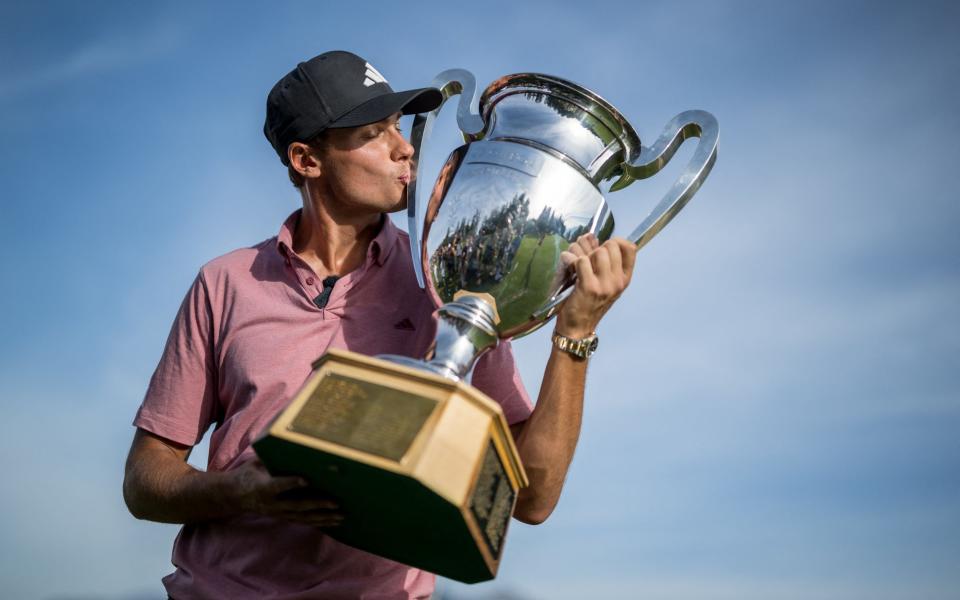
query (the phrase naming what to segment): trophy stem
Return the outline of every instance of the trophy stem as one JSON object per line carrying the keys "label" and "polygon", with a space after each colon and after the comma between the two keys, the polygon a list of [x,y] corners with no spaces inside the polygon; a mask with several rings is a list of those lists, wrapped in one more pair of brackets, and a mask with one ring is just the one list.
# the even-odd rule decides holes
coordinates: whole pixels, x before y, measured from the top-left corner
{"label": "trophy stem", "polygon": [[496,329],[497,315],[494,308],[486,301],[475,296],[465,295],[445,304],[437,310],[438,322],[436,336],[423,360],[399,355],[378,355],[379,358],[409,367],[426,370],[455,381],[460,381],[468,375],[477,359],[486,351],[496,347],[499,340]]}
{"label": "trophy stem", "polygon": [[425,358],[428,368],[449,378],[459,380],[465,378],[478,358],[486,351],[495,347],[498,341],[495,325],[496,313],[487,301],[473,296],[463,296],[440,307],[437,312],[438,322],[435,340]]}

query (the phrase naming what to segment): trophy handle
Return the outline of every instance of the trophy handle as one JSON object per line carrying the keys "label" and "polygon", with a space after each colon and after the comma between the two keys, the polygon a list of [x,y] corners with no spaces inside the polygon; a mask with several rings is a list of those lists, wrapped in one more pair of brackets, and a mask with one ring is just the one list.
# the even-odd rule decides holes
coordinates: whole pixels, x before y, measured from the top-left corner
{"label": "trophy handle", "polygon": [[[635,163],[624,164],[624,175],[611,186],[610,191],[622,190],[636,180],[645,179],[659,172],[669,161],[685,140],[695,136],[701,139],[685,171],[653,210],[627,238],[641,248],[669,223],[676,214],[688,203],[712,169],[716,159],[718,142],[718,124],[714,116],[706,111],[692,110],[679,113],[668,123],[660,137],[651,147],[643,148]],[[533,318],[540,320],[548,319],[572,293],[575,276],[571,276],[569,285],[533,314]]]}
{"label": "trophy handle", "polygon": [[667,164],[684,141],[692,137],[701,138],[686,170],[678,179],[659,203],[635,230],[627,238],[641,248],[666,226],[694,195],[710,172],[716,159],[719,133],[717,119],[707,111],[691,110],[676,115],[666,126],[660,137],[652,146],[642,149],[637,161],[624,165],[624,175],[610,187],[611,191],[622,189],[634,181],[647,178],[657,173]]}
{"label": "trophy handle", "polygon": [[416,115],[412,126],[411,143],[414,148],[414,154],[412,158],[411,179],[407,187],[408,204],[407,209],[410,249],[417,281],[421,288],[425,288],[420,233],[420,207],[424,205],[423,186],[419,186],[419,163],[424,142],[431,134],[434,121],[448,99],[457,94],[461,95],[457,111],[457,122],[466,143],[482,132],[484,124],[479,108],[479,96],[473,74],[464,69],[448,69],[435,76],[431,86],[439,89],[442,95],[441,104],[434,110]]}

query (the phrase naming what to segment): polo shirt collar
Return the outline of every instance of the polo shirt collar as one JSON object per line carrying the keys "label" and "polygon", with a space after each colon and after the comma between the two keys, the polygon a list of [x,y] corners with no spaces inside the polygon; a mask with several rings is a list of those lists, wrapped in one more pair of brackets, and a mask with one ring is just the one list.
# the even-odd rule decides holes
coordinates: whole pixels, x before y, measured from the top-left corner
{"label": "polo shirt collar", "polygon": [[[398,240],[398,230],[386,214],[381,214],[381,229],[372,241],[368,250],[367,259],[368,264],[371,259],[379,266],[383,265],[393,250]],[[293,243],[293,236],[302,213],[302,209],[297,209],[284,221],[277,236],[277,247],[281,254],[288,258],[296,253],[292,249]]]}

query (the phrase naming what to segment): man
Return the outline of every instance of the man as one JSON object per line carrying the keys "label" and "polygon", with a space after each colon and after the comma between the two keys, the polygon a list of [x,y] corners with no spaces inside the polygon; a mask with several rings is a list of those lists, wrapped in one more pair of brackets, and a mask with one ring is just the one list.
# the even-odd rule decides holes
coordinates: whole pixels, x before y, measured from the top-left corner
{"label": "man", "polygon": [[[394,93],[380,73],[361,58],[345,52],[329,52],[302,63],[279,81],[269,94],[264,131],[302,195],[303,207],[289,217],[276,237],[215,259],[202,268],[181,307],[135,422],[137,429],[127,463],[123,492],[129,509],[137,518],[184,524],[173,549],[176,571],[163,580],[172,598],[423,598],[432,594],[433,575],[339,544],[323,532],[346,518],[331,499],[307,487],[299,477],[272,477],[257,459],[249,445],[306,380],[312,361],[333,346],[370,354],[423,355],[434,335],[433,306],[415,281],[406,235],[393,226],[385,214],[404,208],[413,150],[398,128],[400,115],[433,110],[441,101],[437,89],[423,89]],[[549,359],[536,408],[532,410],[506,342],[477,361],[472,383],[503,406],[531,484],[518,497],[515,517],[528,524],[543,522],[555,507],[579,435],[587,359],[555,347]],[[576,289],[557,317],[556,333],[577,340],[592,336],[601,317],[629,283],[636,249],[623,239],[600,244],[590,236],[571,246],[568,257],[578,273]],[[194,469],[185,460],[211,424],[215,424],[207,472]]]}

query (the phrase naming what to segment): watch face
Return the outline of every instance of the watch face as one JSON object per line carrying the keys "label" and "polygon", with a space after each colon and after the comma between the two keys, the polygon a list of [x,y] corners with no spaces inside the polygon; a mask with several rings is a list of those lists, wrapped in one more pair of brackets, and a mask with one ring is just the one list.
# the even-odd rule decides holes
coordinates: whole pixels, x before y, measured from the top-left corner
{"label": "watch face", "polygon": [[594,336],[590,339],[584,341],[586,342],[583,354],[584,357],[588,358],[592,356],[595,352],[598,346],[598,337]]}

